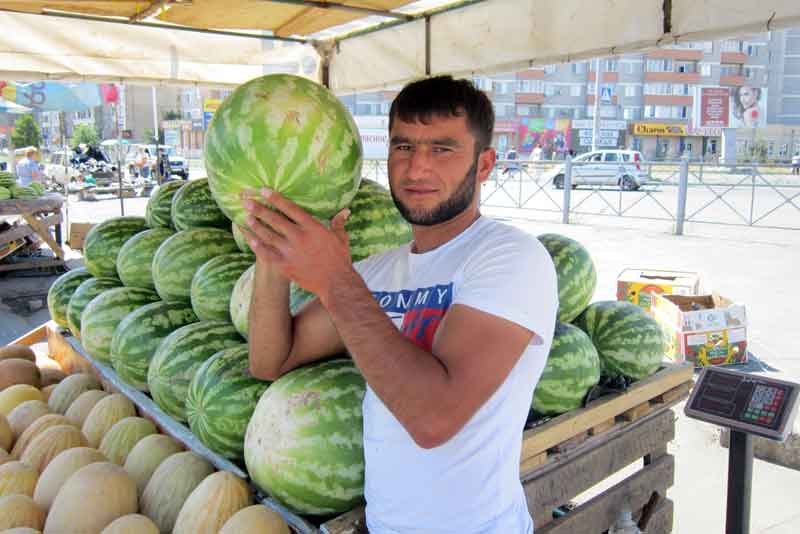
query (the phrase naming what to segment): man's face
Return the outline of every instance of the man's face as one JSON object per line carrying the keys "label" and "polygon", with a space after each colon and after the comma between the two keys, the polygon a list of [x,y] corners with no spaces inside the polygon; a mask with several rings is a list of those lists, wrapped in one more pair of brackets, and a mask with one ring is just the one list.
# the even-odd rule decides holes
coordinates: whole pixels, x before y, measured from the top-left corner
{"label": "man's face", "polygon": [[485,181],[494,163],[495,155],[492,149],[483,150],[480,154],[475,154],[475,139],[468,129],[465,117],[433,116],[428,124],[417,121],[407,123],[395,117],[390,135],[388,170],[392,197],[402,216],[412,225],[431,226],[450,220],[470,208],[477,209],[475,193],[478,184]]}

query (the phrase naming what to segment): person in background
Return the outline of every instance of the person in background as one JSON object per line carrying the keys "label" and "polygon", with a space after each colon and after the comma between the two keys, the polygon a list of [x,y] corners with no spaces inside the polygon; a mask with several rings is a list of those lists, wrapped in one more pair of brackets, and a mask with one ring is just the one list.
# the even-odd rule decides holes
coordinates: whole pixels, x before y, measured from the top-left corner
{"label": "person in background", "polygon": [[793,157],[792,160],[792,174],[799,175],[800,173],[800,151],[797,151]]}
{"label": "person in background", "polygon": [[158,166],[162,181],[168,181],[171,177],[171,171],[168,154],[165,149],[159,150]]}
{"label": "person in background", "polygon": [[38,161],[35,160],[36,149],[32,147],[25,150],[25,157],[16,164],[16,172],[18,180],[21,186],[28,186],[33,182],[43,182],[41,168]]}

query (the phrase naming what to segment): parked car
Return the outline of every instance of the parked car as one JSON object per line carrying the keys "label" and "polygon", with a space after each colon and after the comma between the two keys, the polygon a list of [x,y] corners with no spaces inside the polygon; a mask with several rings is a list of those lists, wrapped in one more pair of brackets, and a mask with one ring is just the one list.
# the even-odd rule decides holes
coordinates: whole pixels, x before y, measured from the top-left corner
{"label": "parked car", "polygon": [[[177,154],[174,147],[167,145],[158,145],[158,149],[166,153],[170,164],[170,175],[177,175],[184,179],[188,179],[189,175],[189,166],[187,160]],[[155,156],[156,152],[156,144],[145,145],[145,146],[150,154],[154,170],[155,168],[156,160]]]}
{"label": "parked car", "polygon": [[44,173],[45,177],[60,184],[65,184],[77,180],[80,176],[80,172],[73,165],[72,160],[74,153],[70,151],[58,151],[51,154],[48,162],[44,166]]}
{"label": "parked car", "polygon": [[[629,150],[598,150],[579,155],[573,159],[571,182],[572,188],[582,185],[595,185],[618,186],[623,190],[636,190],[649,180],[649,176],[642,166],[643,158],[641,152]],[[565,165],[561,164],[548,172],[554,186],[559,189],[564,188],[564,179]]]}

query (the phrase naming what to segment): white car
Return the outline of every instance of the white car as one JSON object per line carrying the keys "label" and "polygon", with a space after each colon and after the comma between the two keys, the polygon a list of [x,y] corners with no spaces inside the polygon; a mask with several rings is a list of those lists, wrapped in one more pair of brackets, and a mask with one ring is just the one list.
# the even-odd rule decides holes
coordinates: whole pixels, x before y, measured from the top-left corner
{"label": "white car", "polygon": [[[622,190],[632,191],[638,189],[650,179],[642,165],[644,159],[641,152],[629,150],[598,150],[579,155],[573,159],[571,182],[572,188],[582,185],[594,185],[617,186]],[[562,163],[549,172],[549,177],[556,188],[563,189],[565,177],[565,167]]]}
{"label": "white car", "polygon": [[45,177],[60,184],[67,184],[71,181],[77,180],[80,176],[80,172],[72,165],[71,159],[73,155],[71,152],[58,151],[51,154],[49,162],[44,165],[44,173]]}

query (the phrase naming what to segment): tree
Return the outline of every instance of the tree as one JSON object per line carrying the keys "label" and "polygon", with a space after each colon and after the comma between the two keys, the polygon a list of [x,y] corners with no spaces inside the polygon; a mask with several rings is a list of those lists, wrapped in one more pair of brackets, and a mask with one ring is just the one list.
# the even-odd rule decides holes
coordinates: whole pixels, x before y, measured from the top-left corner
{"label": "tree", "polygon": [[164,113],[164,120],[179,120],[183,117],[182,116],[180,112],[175,110],[169,110]]}
{"label": "tree", "polygon": [[[149,144],[156,142],[155,137],[154,129],[150,128],[144,128],[144,141]],[[164,144],[164,131],[159,129],[159,135],[158,144]]]}
{"label": "tree", "polygon": [[15,125],[12,135],[12,139],[15,147],[20,148],[31,146],[38,148],[41,144],[42,139],[41,135],[41,131],[32,114],[24,114],[17,119]]}
{"label": "tree", "polygon": [[98,144],[100,140],[98,132],[93,124],[80,124],[73,129],[72,144],[74,148],[81,144],[94,145]]}

